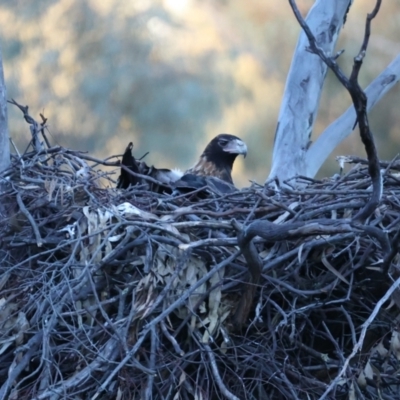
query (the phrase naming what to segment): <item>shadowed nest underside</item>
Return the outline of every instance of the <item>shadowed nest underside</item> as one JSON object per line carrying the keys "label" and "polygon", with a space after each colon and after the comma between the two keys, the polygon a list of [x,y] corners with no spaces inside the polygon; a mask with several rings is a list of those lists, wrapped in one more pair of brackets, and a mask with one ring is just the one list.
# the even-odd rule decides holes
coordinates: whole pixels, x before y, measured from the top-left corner
{"label": "shadowed nest underside", "polygon": [[[370,179],[361,159],[344,175],[322,181],[298,179],[281,188],[252,187],[224,195],[209,194],[200,198],[192,193],[175,196],[150,191],[143,185],[124,190],[115,189],[114,175],[101,172],[96,161],[82,153],[55,147],[39,153],[30,153],[14,161],[6,173],[7,185],[0,198],[3,218],[0,231],[0,398],[37,399],[213,399],[217,398],[246,399],[318,399],[339,374],[356,345],[361,345],[326,398],[333,399],[363,398],[374,399],[380,393],[387,399],[397,399],[400,388],[400,323],[398,293],[384,297],[397,277],[397,235],[400,217],[399,163],[384,164],[384,198],[367,224],[372,230],[357,226],[337,227],[363,207],[369,196]],[[248,259],[243,247],[243,236],[255,222],[290,228],[274,240],[262,234],[254,234],[251,240],[262,266],[262,273],[252,291],[249,313],[239,325],[236,320],[238,308],[250,287]],[[316,227],[321,220],[331,220],[336,230]],[[386,266],[389,251],[396,253]]]}

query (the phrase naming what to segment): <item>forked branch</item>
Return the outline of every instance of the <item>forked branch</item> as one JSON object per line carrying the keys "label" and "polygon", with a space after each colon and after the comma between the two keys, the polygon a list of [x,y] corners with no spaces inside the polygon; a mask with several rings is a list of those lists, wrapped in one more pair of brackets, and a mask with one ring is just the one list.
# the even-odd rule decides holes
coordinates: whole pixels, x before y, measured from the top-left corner
{"label": "forked branch", "polygon": [[354,218],[354,220],[363,221],[373,213],[380,201],[382,192],[382,180],[379,167],[379,161],[377,152],[372,133],[370,129],[367,112],[367,97],[358,82],[358,77],[368,44],[371,30],[371,22],[380,10],[381,0],[377,0],[374,10],[367,17],[363,43],[358,54],[354,59],[353,69],[349,79],[338,65],[336,60],[339,55],[331,56],[327,55],[318,45],[315,37],[306,22],[303,18],[296,4],[295,0],[288,0],[296,17],[296,18],[304,31],[310,43],[310,51],[319,56],[334,73],[338,79],[348,91],[352,99],[355,109],[359,126],[360,135],[366,151],[369,163],[368,167],[372,182],[373,190],[371,197],[367,203]]}

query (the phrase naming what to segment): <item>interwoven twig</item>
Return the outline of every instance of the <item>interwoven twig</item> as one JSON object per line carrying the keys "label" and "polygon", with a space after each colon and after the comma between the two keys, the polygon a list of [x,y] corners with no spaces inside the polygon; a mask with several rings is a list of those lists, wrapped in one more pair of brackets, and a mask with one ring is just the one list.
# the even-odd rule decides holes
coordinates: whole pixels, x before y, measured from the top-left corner
{"label": "interwoven twig", "polygon": [[[366,225],[351,224],[352,218],[367,202],[370,194],[368,171],[358,164],[342,177],[311,182],[302,190],[284,186],[279,191],[255,186],[224,196],[163,195],[135,187],[122,191],[113,188],[115,179],[96,168],[102,161],[59,147],[48,150],[45,164],[40,161],[37,153],[27,153],[22,160],[15,160],[5,176],[11,184],[0,200],[7,205],[9,218],[1,225],[0,372],[0,399],[14,396],[21,399],[90,398],[198,398],[317,398],[323,393],[359,340],[362,326],[366,334],[361,344],[362,352],[352,359],[349,373],[331,394],[332,399],[348,398],[350,390],[362,391],[364,398],[375,398],[378,391],[395,400],[399,389],[397,335],[397,290],[393,291],[394,306],[375,308],[393,282],[381,268],[386,257],[388,271],[396,277],[397,253],[391,239],[398,236],[400,188],[395,170],[388,168],[383,176],[384,186],[383,200]],[[249,254],[260,259],[262,271],[250,302],[249,313],[239,330],[234,318],[241,300],[248,291]],[[250,253],[245,253],[246,235],[255,244]]]}

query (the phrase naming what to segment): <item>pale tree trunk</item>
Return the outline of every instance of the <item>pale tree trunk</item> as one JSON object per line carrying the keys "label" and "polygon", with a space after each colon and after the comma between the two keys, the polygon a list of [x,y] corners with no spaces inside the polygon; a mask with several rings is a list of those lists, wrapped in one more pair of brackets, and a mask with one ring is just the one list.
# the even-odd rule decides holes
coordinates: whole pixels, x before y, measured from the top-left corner
{"label": "pale tree trunk", "polygon": [[[326,159],[341,142],[352,133],[356,118],[355,108],[351,105],[343,115],[327,127],[310,148],[307,153],[307,161],[306,170],[302,174],[309,177],[314,177]],[[365,90],[368,99],[367,106],[368,111],[374,107],[378,102],[400,79],[400,55],[398,55],[389,65]]]}
{"label": "pale tree trunk", "polygon": [[[269,179],[276,177],[282,180],[295,176],[304,172],[307,166],[307,159],[306,154],[319,107],[320,97],[327,71],[327,67],[318,56],[307,51],[309,43],[305,33],[301,31],[287,79],[275,136],[272,167]],[[324,50],[327,55],[332,54],[347,11],[352,0],[317,0],[309,12],[306,21],[316,38],[318,46]],[[293,23],[297,23],[294,16]]]}
{"label": "pale tree trunk", "polygon": [[3,66],[1,48],[0,50],[0,179],[1,177],[1,172],[9,166],[10,162],[10,153],[9,136],[8,125],[7,102],[6,88],[5,84]]}
{"label": "pale tree trunk", "polygon": [[[326,66],[318,56],[307,51],[309,44],[308,40],[302,30],[294,55],[287,80],[276,131],[271,171],[268,180],[278,177],[281,181],[299,175],[314,177],[324,162],[341,141],[348,137],[353,130],[356,118],[353,105],[337,120],[330,125],[318,138],[312,146],[310,140],[318,110],[320,98],[327,70]],[[334,49],[340,30],[343,25],[343,19],[352,1],[348,0],[317,0],[305,20],[316,37],[318,46],[329,56],[334,54]],[[369,111],[400,79],[400,54],[368,87],[365,91],[368,99],[367,107]]]}

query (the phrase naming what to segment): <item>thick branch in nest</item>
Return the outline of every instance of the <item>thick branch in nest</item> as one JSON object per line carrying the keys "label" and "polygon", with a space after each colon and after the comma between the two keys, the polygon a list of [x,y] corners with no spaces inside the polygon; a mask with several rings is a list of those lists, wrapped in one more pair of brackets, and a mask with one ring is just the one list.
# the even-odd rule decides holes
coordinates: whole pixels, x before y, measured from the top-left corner
{"label": "thick branch in nest", "polygon": [[[146,396],[217,397],[301,397],[301,392],[316,400],[327,388],[326,379],[315,371],[325,371],[329,376],[341,367],[357,340],[336,341],[336,337],[355,338],[371,311],[390,285],[378,272],[367,269],[366,265],[379,269],[390,246],[386,234],[393,240],[400,210],[400,187],[389,166],[386,162],[384,202],[371,217],[371,226],[355,223],[351,217],[358,212],[369,195],[370,180],[366,168],[359,165],[338,180],[308,181],[303,190],[283,187],[279,193],[268,192],[262,187],[251,187],[231,194],[199,199],[188,194],[177,197],[146,191],[136,186],[126,190],[97,188],[93,183],[100,174],[93,167],[102,162],[82,153],[60,148],[51,148],[45,153],[47,164],[37,162],[38,153],[31,152],[13,160],[13,165],[5,171],[11,187],[0,199],[26,210],[17,235],[7,219],[0,225],[1,283],[0,315],[2,350],[0,364],[1,396],[6,397],[47,399],[55,395],[68,397],[82,390],[92,398],[102,398],[105,394],[123,398]],[[372,330],[381,336],[390,336],[394,309],[377,314]],[[385,366],[377,364],[393,382],[400,382],[396,374],[400,367],[393,356]],[[356,375],[360,365],[351,363],[349,376]],[[88,174],[77,174],[86,160]],[[371,347],[363,346],[363,354],[373,354]],[[247,329],[234,332],[240,321]],[[257,305],[252,305],[255,292],[259,295]],[[242,280],[249,269],[249,280]]]}

